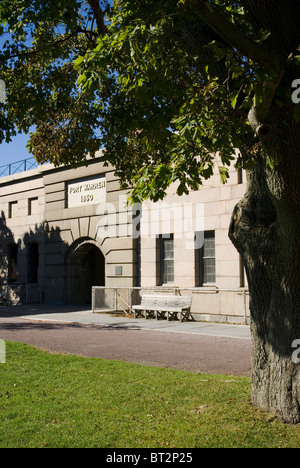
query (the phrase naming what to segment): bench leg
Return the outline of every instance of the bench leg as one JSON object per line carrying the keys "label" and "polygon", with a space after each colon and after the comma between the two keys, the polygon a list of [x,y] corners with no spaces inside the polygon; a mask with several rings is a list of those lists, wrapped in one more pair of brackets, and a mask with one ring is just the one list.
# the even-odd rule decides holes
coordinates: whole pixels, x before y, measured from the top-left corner
{"label": "bench leg", "polygon": [[145,313],[145,318],[148,319],[149,317],[154,318],[155,318],[156,311],[150,310],[146,310]]}
{"label": "bench leg", "polygon": [[168,316],[168,320],[172,320],[177,318],[177,312],[167,312]]}
{"label": "bench leg", "polygon": [[142,311],[136,311],[135,309],[134,313],[134,317],[135,319],[139,317],[140,316],[142,316]]}
{"label": "bench leg", "polygon": [[139,310],[134,310],[134,316],[135,320],[137,318],[139,318],[139,316],[144,317],[143,312],[145,311]]}
{"label": "bench leg", "polygon": [[187,321],[190,315],[190,311],[184,311],[180,313],[180,321],[184,321],[185,318]]}
{"label": "bench leg", "polygon": [[160,311],[156,311],[156,317],[158,321],[160,318],[165,319],[167,312],[162,311],[158,310]]}

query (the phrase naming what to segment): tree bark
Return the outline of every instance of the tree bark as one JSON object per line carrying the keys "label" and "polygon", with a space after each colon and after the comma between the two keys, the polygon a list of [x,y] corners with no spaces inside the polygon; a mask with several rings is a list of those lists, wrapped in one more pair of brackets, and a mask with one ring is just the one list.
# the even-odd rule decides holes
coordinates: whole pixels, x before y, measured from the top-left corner
{"label": "tree bark", "polygon": [[[277,117],[275,112],[271,124],[273,130],[265,139],[261,139],[257,146],[259,150],[256,165],[248,171],[248,187],[244,199],[236,206],[232,218],[229,233],[230,238],[244,259],[248,280],[250,296],[251,326],[253,345],[253,357],[252,394],[253,404],[279,417],[285,422],[295,424],[300,423],[300,366],[292,361],[293,341],[300,338],[300,244],[299,240],[300,224],[300,193],[299,189],[300,175],[299,163],[300,149],[300,129],[291,116],[288,126],[282,123],[282,118]],[[268,158],[274,162],[268,165]]]}

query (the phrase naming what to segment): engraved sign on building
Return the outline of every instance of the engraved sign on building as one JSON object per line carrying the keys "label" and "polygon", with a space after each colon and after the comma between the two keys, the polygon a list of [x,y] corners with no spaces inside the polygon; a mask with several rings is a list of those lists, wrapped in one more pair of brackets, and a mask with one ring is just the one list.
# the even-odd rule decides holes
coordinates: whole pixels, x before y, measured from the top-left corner
{"label": "engraved sign on building", "polygon": [[68,203],[68,208],[81,207],[98,204],[106,202],[106,178],[102,176],[102,177],[91,178],[78,180],[67,183]]}

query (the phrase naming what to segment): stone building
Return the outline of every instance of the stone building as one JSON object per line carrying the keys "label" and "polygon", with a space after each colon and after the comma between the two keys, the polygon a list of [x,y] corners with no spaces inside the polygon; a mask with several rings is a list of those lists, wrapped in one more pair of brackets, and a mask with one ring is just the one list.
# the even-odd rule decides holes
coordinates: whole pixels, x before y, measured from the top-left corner
{"label": "stone building", "polygon": [[[195,292],[223,290],[243,290],[246,281],[243,267],[240,257],[228,239],[228,230],[231,214],[235,205],[245,194],[245,183],[242,172],[231,169],[229,183],[221,186],[218,172],[198,190],[178,198],[174,186],[170,189],[165,200],[156,204],[146,201],[141,205],[127,206],[127,193],[121,190],[112,167],[105,167],[99,154],[97,158],[89,160],[87,165],[76,169],[44,165],[35,169],[0,178],[0,229],[1,287],[9,302],[27,301],[31,302],[87,304],[91,302],[91,291],[93,286],[104,286],[108,288],[142,287],[147,288],[196,288]],[[195,314],[204,314],[205,310],[195,310]],[[234,310],[229,315],[244,315]]]}

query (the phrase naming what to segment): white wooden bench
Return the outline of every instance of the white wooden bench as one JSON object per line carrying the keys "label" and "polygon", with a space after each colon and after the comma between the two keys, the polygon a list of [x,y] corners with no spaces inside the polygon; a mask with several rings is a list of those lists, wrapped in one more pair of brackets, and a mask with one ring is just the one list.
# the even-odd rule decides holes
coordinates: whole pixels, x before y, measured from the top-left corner
{"label": "white wooden bench", "polygon": [[167,317],[167,320],[179,318],[180,322],[190,317],[190,313],[192,298],[191,296],[167,296],[143,295],[142,298],[141,305],[133,306],[132,309],[134,312],[134,318],[141,316],[147,319],[149,317],[158,319]]}

